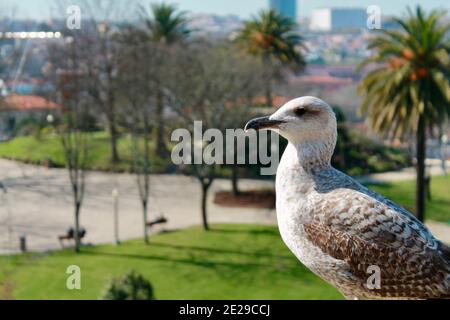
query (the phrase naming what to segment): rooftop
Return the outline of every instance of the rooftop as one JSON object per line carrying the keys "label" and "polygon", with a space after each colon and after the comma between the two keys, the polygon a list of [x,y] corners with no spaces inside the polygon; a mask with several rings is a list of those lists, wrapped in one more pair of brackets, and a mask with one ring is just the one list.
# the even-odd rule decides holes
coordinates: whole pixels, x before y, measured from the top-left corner
{"label": "rooftop", "polygon": [[24,111],[54,110],[61,109],[61,106],[51,101],[39,96],[33,95],[19,95],[13,94],[15,95],[10,95],[6,97],[1,101],[0,100],[1,109],[5,110]]}

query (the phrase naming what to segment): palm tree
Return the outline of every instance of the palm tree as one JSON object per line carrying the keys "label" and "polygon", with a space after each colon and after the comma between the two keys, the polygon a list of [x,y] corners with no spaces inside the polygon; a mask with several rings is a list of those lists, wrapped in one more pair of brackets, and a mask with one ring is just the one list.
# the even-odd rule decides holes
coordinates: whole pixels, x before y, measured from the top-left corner
{"label": "palm tree", "polygon": [[376,63],[376,68],[367,74],[360,85],[359,89],[365,96],[361,106],[361,111],[367,114],[369,123],[376,131],[386,134],[392,138],[402,138],[416,134],[416,156],[417,160],[416,171],[417,175],[416,188],[416,216],[423,222],[425,211],[425,174],[426,132],[443,123],[450,115],[450,43],[447,34],[449,26],[444,20],[445,12],[433,10],[428,14],[419,7],[414,12],[408,8],[408,16],[402,19],[395,19],[399,26],[400,30],[381,30],[380,34],[370,40],[369,49],[377,49],[375,54],[363,62],[362,66],[372,63]]}
{"label": "palm tree", "polygon": [[302,39],[296,32],[296,23],[291,19],[280,14],[274,10],[262,10],[258,15],[249,21],[245,22],[244,26],[240,31],[236,40],[247,52],[253,55],[263,58],[264,68],[270,69],[266,82],[266,102],[268,106],[272,106],[272,82],[274,78],[279,77],[280,67],[288,66],[300,71],[305,65],[304,59],[298,48],[302,43]]}
{"label": "palm tree", "polygon": [[[159,4],[151,4],[151,14],[148,14],[146,10],[142,10],[145,23],[149,32],[150,41],[158,45],[161,50],[163,50],[177,42],[183,41],[191,33],[187,26],[189,20],[186,16],[186,12],[178,11],[176,5],[163,3]],[[160,76],[156,90],[156,109],[155,118],[157,125],[156,131],[157,137],[157,153],[160,157],[166,155],[167,150],[164,139],[164,121],[163,117],[164,105],[164,101],[163,84]]]}

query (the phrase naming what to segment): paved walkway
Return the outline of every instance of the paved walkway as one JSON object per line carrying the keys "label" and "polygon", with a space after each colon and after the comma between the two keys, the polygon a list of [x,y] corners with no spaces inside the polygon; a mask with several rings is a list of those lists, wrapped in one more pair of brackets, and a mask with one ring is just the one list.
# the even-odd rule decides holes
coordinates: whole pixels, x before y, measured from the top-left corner
{"label": "paved walkway", "polygon": [[[0,253],[19,250],[19,236],[26,236],[29,250],[40,251],[59,248],[57,236],[65,233],[68,227],[73,225],[73,206],[67,172],[63,169],[51,169],[0,159],[0,180],[7,189],[7,193],[0,192]],[[140,237],[142,233],[142,214],[134,176],[129,174],[119,174],[96,172],[90,172],[87,177],[87,186],[86,195],[81,214],[81,224],[88,230],[85,242],[94,244],[109,243],[113,242],[113,202],[111,191],[117,186],[120,192],[119,208],[120,236],[122,240]],[[164,213],[169,221],[165,228],[170,229],[180,228],[200,224],[200,187],[195,178],[177,175],[156,175],[151,177],[150,217],[154,218],[158,213]],[[210,222],[276,224],[276,215],[274,210],[239,208],[225,208],[212,204],[212,196],[216,190],[230,190],[230,182],[226,180],[216,180],[213,185],[208,200]],[[433,222],[430,227],[437,237],[450,243],[450,226]],[[244,180],[240,181],[241,190],[273,187],[274,183],[270,181]]]}
{"label": "paved walkway", "polygon": [[[414,167],[410,167],[397,171],[381,173],[373,174],[366,176],[361,177],[357,180],[364,183],[371,182],[388,182],[399,181],[414,180],[416,177],[416,171]],[[427,159],[426,164],[426,170],[429,175],[434,176],[442,175],[443,171],[441,165],[441,161],[436,159]],[[450,173],[450,161],[446,161],[446,170],[449,175]]]}
{"label": "paved walkway", "polygon": [[[57,236],[63,234],[73,223],[73,206],[67,172],[63,169],[51,169],[0,159],[0,180],[7,189],[7,194],[0,192],[0,254],[10,248],[18,249],[20,235],[26,235],[29,250],[38,251],[59,248]],[[113,200],[110,192],[117,186],[120,193],[119,203],[120,237],[123,240],[142,236],[142,213],[134,176],[129,174],[119,174],[96,172],[91,172],[87,175],[86,194],[81,213],[81,225],[87,229],[86,243],[108,243],[113,241]],[[200,199],[200,186],[195,178],[178,175],[156,175],[151,177],[150,218],[154,218],[156,214],[163,213],[168,219],[167,229],[181,228],[201,224]],[[218,180],[213,183],[208,202],[211,223],[223,222],[275,224],[275,210],[269,210],[238,208],[226,208],[217,206],[212,203],[212,197],[215,191],[229,189],[230,182],[226,180]],[[273,182],[267,181],[241,180],[240,185],[242,189],[273,187]]]}

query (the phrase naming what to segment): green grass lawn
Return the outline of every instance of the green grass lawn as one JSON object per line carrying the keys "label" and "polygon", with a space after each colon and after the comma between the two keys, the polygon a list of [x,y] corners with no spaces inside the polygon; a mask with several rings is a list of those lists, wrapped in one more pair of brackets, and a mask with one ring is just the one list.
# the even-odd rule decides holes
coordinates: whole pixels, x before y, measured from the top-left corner
{"label": "green grass lawn", "polygon": [[[4,157],[12,159],[34,163],[39,163],[45,160],[51,160],[56,166],[64,166],[63,150],[59,137],[55,135],[44,135],[39,138],[32,136],[21,136],[0,144],[0,157]],[[107,169],[110,165],[110,155],[109,138],[107,134],[103,132],[93,134],[91,141],[90,155],[92,167],[97,167],[100,169]],[[118,144],[119,152],[125,153],[125,159],[129,153],[128,144],[124,139],[120,139]]]}
{"label": "green grass lawn", "polygon": [[[450,223],[450,175],[446,176],[436,176],[431,178],[431,191],[432,199],[426,203],[426,220],[433,220]],[[415,181],[399,181],[401,182],[378,184],[368,185],[369,188],[383,195],[413,212],[415,195]]]}
{"label": "green grass lawn", "polygon": [[[156,299],[342,299],[341,295],[333,288],[311,273],[291,254],[283,243],[276,227],[248,225],[214,225],[211,231],[205,232],[198,227],[156,235],[151,238],[151,245],[144,245],[142,240],[129,241],[117,247],[110,245],[83,248],[82,253],[77,255],[69,251],[60,251],[45,255],[32,255],[19,257],[9,261],[7,257],[0,257],[0,281],[8,288],[11,296],[16,299],[97,299],[110,279],[122,275],[132,269],[141,273],[154,285]],[[73,291],[66,289],[66,268],[70,265],[77,265],[81,268],[82,278],[81,282],[82,289]]]}
{"label": "green grass lawn", "polygon": [[[51,160],[56,166],[63,167],[65,162],[60,138],[56,135],[48,134],[38,138],[34,136],[23,136],[17,137],[9,141],[0,143],[0,157],[36,164],[39,164],[46,160]],[[115,164],[111,164],[111,152],[109,135],[105,132],[96,132],[91,135],[89,153],[89,169],[107,171],[131,171],[132,158],[131,139],[129,135],[124,135],[118,139],[118,149],[121,161]],[[152,158],[153,171],[157,172],[162,172],[166,163],[160,159],[153,155]],[[151,143],[152,151],[155,143]]]}

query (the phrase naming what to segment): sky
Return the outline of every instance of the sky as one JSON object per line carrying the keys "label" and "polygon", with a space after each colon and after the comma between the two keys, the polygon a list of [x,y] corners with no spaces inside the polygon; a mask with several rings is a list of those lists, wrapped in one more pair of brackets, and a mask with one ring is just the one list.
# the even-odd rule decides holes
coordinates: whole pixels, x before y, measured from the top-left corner
{"label": "sky", "polygon": [[[314,8],[327,7],[366,7],[370,5],[378,5],[381,9],[383,15],[400,15],[405,12],[405,8],[409,5],[414,6],[418,4],[422,5],[425,9],[444,8],[450,11],[450,0],[297,0],[298,14],[300,17],[309,16]],[[180,9],[190,11],[193,13],[212,13],[221,15],[230,14],[236,14],[243,18],[247,18],[264,8],[268,7],[269,0],[167,0],[167,2],[177,3]],[[33,18],[41,20],[49,18],[54,7],[55,0],[0,0],[0,7],[9,7],[13,6],[17,9],[15,16],[19,18]],[[134,0],[145,3],[156,2],[152,0]],[[76,4],[78,0],[73,0],[72,3]]]}

